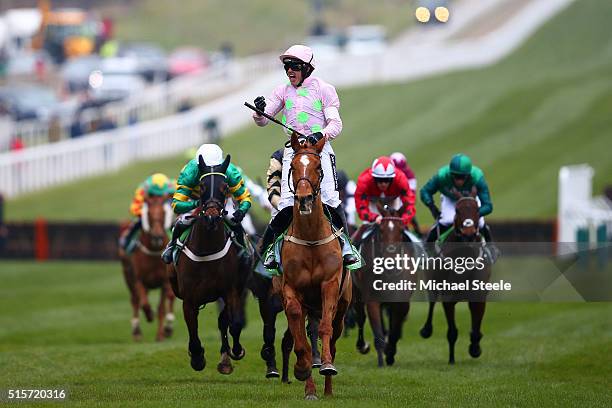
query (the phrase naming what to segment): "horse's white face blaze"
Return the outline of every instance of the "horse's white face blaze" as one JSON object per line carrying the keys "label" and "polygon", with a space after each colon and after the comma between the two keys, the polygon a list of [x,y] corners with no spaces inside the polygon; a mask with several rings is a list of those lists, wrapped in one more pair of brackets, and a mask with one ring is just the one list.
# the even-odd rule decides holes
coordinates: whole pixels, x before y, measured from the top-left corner
{"label": "horse's white face blaze", "polygon": [[[295,195],[299,205],[299,211],[300,215],[309,215],[312,213],[314,201],[314,192],[311,185],[307,180],[309,180],[308,174],[308,170],[311,165],[316,164],[316,162],[312,161],[308,154],[301,154],[297,161],[302,165],[301,169],[296,169],[295,172],[299,174],[298,179],[301,179],[295,187]],[[319,180],[315,180],[309,179],[314,185],[318,184]]]}
{"label": "horse's white face blaze", "polygon": [[306,169],[310,163],[310,161],[307,154],[306,156],[305,154],[303,155],[301,155],[300,162]]}

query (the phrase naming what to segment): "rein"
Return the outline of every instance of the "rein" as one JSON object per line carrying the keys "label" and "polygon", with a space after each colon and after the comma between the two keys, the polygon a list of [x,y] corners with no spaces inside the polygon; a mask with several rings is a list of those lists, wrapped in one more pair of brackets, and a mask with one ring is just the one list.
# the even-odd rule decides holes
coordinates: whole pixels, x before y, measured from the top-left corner
{"label": "rein", "polygon": [[152,250],[147,247],[139,240],[136,241],[136,245],[145,255],[152,256],[160,256],[163,251],[163,249],[157,250]]}

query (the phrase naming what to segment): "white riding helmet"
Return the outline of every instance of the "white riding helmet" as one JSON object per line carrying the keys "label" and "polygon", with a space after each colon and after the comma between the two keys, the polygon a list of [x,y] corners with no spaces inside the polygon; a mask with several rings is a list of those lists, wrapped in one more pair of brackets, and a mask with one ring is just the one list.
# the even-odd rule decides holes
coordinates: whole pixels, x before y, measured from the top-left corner
{"label": "white riding helmet", "polygon": [[300,60],[310,65],[314,70],[315,66],[314,57],[312,49],[310,47],[303,45],[293,45],[284,52],[279,58],[283,63],[285,58],[291,58]]}
{"label": "white riding helmet", "polygon": [[214,144],[202,144],[199,148],[196,153],[195,158],[199,163],[199,158],[201,155],[204,161],[207,166],[216,166],[222,164],[224,160],[223,153],[222,149],[218,145]]}
{"label": "white riding helmet", "polygon": [[373,161],[372,167],[372,176],[375,178],[380,178],[387,179],[395,177],[395,166],[390,158],[386,156],[382,156]]}

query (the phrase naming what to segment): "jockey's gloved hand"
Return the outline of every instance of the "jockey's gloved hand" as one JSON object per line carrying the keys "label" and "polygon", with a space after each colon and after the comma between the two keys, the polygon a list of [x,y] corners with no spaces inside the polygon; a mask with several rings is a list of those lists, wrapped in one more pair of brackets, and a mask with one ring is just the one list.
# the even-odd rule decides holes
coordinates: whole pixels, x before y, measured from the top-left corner
{"label": "jockey's gloved hand", "polygon": [[313,145],[317,143],[318,141],[324,137],[322,133],[323,132],[316,132],[307,136],[307,141],[311,144]]}
{"label": "jockey's gloved hand", "polygon": [[429,208],[432,215],[435,220],[438,220],[441,214],[440,211],[433,202],[427,206]]}
{"label": "jockey's gloved hand", "polygon": [[254,100],[254,104],[257,109],[263,112],[265,111],[266,104],[265,99],[263,96],[259,96]]}
{"label": "jockey's gloved hand", "polygon": [[233,223],[238,224],[242,221],[245,215],[245,213],[241,210],[239,209],[234,212],[232,217],[231,220]]}

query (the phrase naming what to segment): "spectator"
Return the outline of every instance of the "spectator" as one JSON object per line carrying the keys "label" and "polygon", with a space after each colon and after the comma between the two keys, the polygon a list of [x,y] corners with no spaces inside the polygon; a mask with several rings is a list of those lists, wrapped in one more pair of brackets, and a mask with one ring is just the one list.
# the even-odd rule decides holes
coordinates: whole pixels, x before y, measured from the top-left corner
{"label": "spectator", "polygon": [[19,136],[14,136],[11,140],[9,148],[12,151],[18,151],[24,149],[24,144],[22,140]]}

